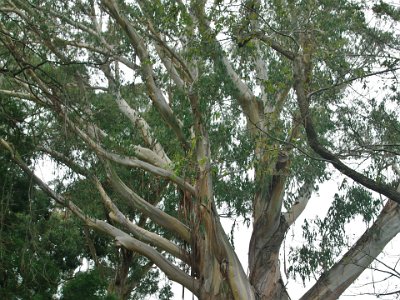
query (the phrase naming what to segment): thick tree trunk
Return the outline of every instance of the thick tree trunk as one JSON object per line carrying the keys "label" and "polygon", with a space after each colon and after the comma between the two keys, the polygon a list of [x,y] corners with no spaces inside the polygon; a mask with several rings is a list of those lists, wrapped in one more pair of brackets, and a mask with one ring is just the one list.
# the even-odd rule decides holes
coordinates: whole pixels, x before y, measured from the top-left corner
{"label": "thick tree trunk", "polygon": [[261,228],[260,226],[255,228],[253,234],[250,244],[249,254],[250,268],[250,282],[255,289],[258,299],[290,299],[283,284],[281,277],[279,262],[279,255],[280,247],[283,241],[286,231],[288,227],[286,222],[283,217],[282,217],[277,228],[269,239],[261,244],[256,239],[257,234],[255,233]]}
{"label": "thick tree trunk", "polygon": [[[282,282],[279,264],[279,254],[280,248],[285,236],[288,226],[287,222],[281,213],[286,181],[287,180],[286,171],[290,164],[289,159],[285,151],[279,150],[277,161],[273,156],[264,155],[259,159],[264,162],[258,166],[260,168],[256,174],[256,181],[258,188],[254,200],[254,222],[252,235],[249,248],[249,255],[250,283],[254,287],[258,299],[290,299]],[[274,174],[272,175],[265,172],[272,168],[269,166],[273,166]]]}
{"label": "thick tree trunk", "polygon": [[[193,260],[192,258],[193,269],[200,280],[200,285],[199,300],[245,299],[248,300],[255,299],[254,292],[238,258],[231,245],[220,222],[216,208],[213,201],[213,196],[211,176],[209,173],[209,166],[205,165],[200,167],[199,177],[197,186],[198,194],[197,198],[195,202],[197,206],[195,219],[192,226],[192,242]],[[199,154],[203,150],[199,150]]]}

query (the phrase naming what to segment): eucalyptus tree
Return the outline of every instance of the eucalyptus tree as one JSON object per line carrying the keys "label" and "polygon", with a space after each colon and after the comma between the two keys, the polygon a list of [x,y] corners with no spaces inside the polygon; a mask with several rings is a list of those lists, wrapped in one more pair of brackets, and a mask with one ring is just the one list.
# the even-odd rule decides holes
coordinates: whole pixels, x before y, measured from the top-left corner
{"label": "eucalyptus tree", "polygon": [[[60,182],[56,189],[34,174],[7,136],[1,137],[1,145],[40,188],[60,205],[66,207],[85,225],[113,239],[119,252],[147,258],[139,267],[145,272],[153,265],[201,299],[288,299],[290,293],[282,280],[279,253],[287,232],[307,206],[309,199],[322,183],[330,179],[330,165],[348,178],[335,198],[326,218],[319,221],[320,233],[305,227],[310,243],[293,252],[290,272],[305,279],[312,274],[320,274],[319,279],[301,299],[337,299],[400,230],[400,192],[396,190],[399,147],[399,108],[397,79],[399,65],[398,8],[383,2],[328,1],[153,1],[95,0],[63,1],[3,0],[1,6],[1,95],[36,108],[37,114],[22,121],[32,125],[24,133],[33,137],[34,151],[63,164],[73,180],[84,183],[86,188],[79,193],[71,193],[71,181]],[[248,255],[249,273],[245,271],[221,223],[221,213],[232,218],[242,217],[253,227]],[[355,244],[345,252],[344,224],[358,214],[372,225]],[[107,215],[93,214],[92,206],[105,207]],[[119,281],[121,290],[130,273],[125,271]],[[129,269],[131,260],[125,260],[123,268]]]}

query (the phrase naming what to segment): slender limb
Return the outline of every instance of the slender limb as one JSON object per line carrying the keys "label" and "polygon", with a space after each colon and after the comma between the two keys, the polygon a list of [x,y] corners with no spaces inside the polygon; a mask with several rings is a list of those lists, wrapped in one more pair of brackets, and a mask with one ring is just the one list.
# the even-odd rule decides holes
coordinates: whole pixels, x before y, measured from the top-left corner
{"label": "slender limb", "polygon": [[59,152],[51,149],[45,146],[39,146],[38,150],[39,150],[49,155],[57,161],[62,163],[69,168],[78,174],[88,177],[90,176],[88,169],[85,168],[80,165],[73,160],[62,153]]}
{"label": "slender limb", "polygon": [[254,32],[246,35],[242,37],[243,40],[248,41],[249,41],[254,38],[258,39],[262,41],[280,54],[289,59],[290,60],[294,60],[295,56],[296,55],[292,52],[286,49],[280,44],[270,37],[269,37],[262,32],[257,31],[259,32]]}
{"label": "slender limb", "polygon": [[[146,144],[155,151],[151,154],[142,147],[137,148],[137,152],[140,158],[140,156],[143,151],[143,156],[147,157],[151,156],[152,158],[150,160],[146,159],[145,160],[154,164],[160,167],[167,167],[171,165],[171,161],[165,152],[162,146],[153,135],[151,131],[150,127],[146,121],[139,115],[137,111],[133,109],[121,95],[118,82],[116,82],[116,78],[111,74],[111,70],[109,65],[103,67],[103,71],[108,79],[109,85],[113,93],[117,104],[120,111],[126,116],[133,126],[139,128],[142,135],[142,137]],[[118,67],[116,71],[117,73],[119,68]]]}
{"label": "slender limb", "polygon": [[177,234],[181,238],[186,241],[190,243],[190,231],[188,227],[175,218],[156,207],[147,202],[128,187],[119,177],[107,162],[105,164],[109,180],[111,184],[117,193],[121,195],[124,199],[134,207],[150,218],[154,222],[167,229]]}
{"label": "slender limb", "polygon": [[192,18],[196,20],[199,24],[200,30],[207,39],[212,41],[219,52],[215,59],[220,60],[225,67],[227,73],[238,91],[238,101],[248,121],[248,123],[252,128],[253,133],[257,133],[257,131],[252,124],[256,124],[263,127],[263,115],[262,102],[257,100],[257,98],[245,82],[239,76],[226,56],[219,42],[217,41],[215,36],[205,15],[204,5],[196,4],[192,9],[193,13],[191,13]]}

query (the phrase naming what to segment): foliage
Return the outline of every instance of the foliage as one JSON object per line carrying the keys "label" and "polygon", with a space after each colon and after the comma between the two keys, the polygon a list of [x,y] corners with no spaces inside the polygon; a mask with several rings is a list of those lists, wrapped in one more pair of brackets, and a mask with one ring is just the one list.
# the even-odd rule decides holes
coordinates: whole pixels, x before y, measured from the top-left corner
{"label": "foliage", "polygon": [[[62,286],[62,298],[73,299],[82,290],[88,299],[139,299],[157,292],[161,300],[172,298],[170,285],[158,286],[160,271],[201,298],[231,299],[290,298],[279,267],[279,251],[289,229],[307,206],[309,198],[326,182],[337,180],[333,167],[345,178],[325,217],[303,221],[304,246],[290,248],[290,275],[306,281],[314,274],[320,277],[305,298],[336,298],[372,261],[400,229],[394,220],[400,213],[396,207],[381,201],[387,198],[400,204],[400,193],[396,191],[400,148],[400,118],[398,81],[399,71],[398,7],[383,1],[280,0],[206,1],[148,1],[98,0],[58,1],[12,0],[0,4],[0,110],[1,174],[1,262],[5,267],[1,278],[8,298],[20,286],[18,297],[29,298],[33,292],[48,298]],[[222,215],[236,222],[243,220],[252,230],[249,248],[249,276],[244,270],[220,221]],[[351,248],[345,226],[357,217],[371,227],[388,222],[376,239],[365,239]],[[34,176],[34,164],[44,158],[48,159],[66,174],[52,182]],[[338,280],[337,265],[357,265],[360,249],[365,246],[375,250],[362,265],[353,268]],[[83,258],[91,261],[88,272],[74,273]],[[19,250],[18,254],[10,254],[8,243]]]}
{"label": "foliage", "polygon": [[93,271],[89,272],[85,272],[76,274],[75,277],[63,286],[62,295],[61,300],[71,300],[79,298],[94,300],[111,300],[118,299],[111,295],[107,295],[107,282],[96,272]]}

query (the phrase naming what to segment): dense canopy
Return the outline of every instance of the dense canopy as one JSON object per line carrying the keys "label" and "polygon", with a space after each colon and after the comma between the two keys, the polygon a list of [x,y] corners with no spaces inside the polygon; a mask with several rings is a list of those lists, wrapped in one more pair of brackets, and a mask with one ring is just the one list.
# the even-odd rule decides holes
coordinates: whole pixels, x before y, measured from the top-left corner
{"label": "dense canopy", "polygon": [[[0,6],[0,180],[2,184],[0,242],[0,296],[16,295],[17,287],[26,286],[17,297],[43,299],[56,295],[73,300],[77,291],[84,291],[87,299],[142,299],[145,295],[156,294],[159,299],[172,298],[169,284],[159,283],[160,273],[189,290],[200,299],[289,299],[292,292],[286,288],[286,280],[315,278],[316,282],[301,299],[337,299],[375,259],[400,230],[399,156],[400,152],[400,94],[399,88],[400,48],[399,31],[400,9],[398,5],[382,1],[309,0],[177,1],[79,0],[71,1],[2,0]],[[307,205],[317,191],[323,199],[325,191],[318,188],[326,182],[334,182],[339,188],[333,199],[324,199],[330,206],[327,215],[315,220],[306,220],[303,226],[304,245],[293,245],[282,263],[279,254],[288,232],[304,210],[318,211],[319,207]],[[230,218],[252,228],[248,250],[248,271],[244,270],[232,244],[233,236],[221,226],[221,218]],[[345,224],[359,216],[370,227],[353,245],[349,245]],[[62,171],[63,177],[52,182],[35,174],[35,164],[43,160]],[[21,263],[18,256],[11,258],[8,245],[22,249],[32,263]],[[89,266],[86,272],[75,271],[83,261]],[[397,293],[395,287],[384,292],[389,295]],[[391,275],[400,277],[394,266]]]}

